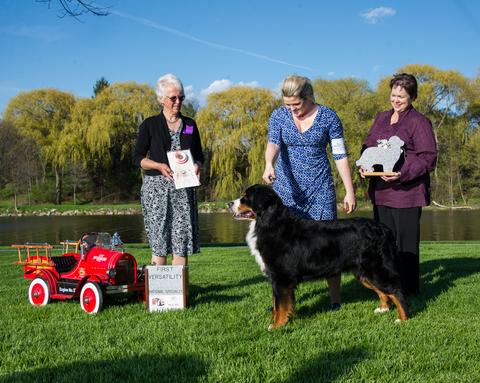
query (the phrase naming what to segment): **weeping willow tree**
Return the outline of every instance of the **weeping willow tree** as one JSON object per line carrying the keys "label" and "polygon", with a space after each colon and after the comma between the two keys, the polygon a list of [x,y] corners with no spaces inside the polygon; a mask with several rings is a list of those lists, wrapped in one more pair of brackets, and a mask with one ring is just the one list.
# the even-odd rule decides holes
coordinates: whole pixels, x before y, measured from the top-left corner
{"label": "weeping willow tree", "polygon": [[[379,97],[370,89],[367,81],[351,78],[345,79],[331,80],[317,79],[313,81],[314,92],[316,101],[334,110],[342,121],[353,181],[357,194],[366,198],[367,192],[367,183],[359,176],[355,162],[360,157],[361,147],[373,120],[376,114],[379,110]],[[338,200],[342,199],[345,192],[343,184],[337,172],[333,171],[335,187],[338,195]],[[335,169],[334,164],[331,169]]]}
{"label": "weeping willow tree", "polygon": [[60,139],[66,126],[70,120],[71,112],[76,100],[72,94],[53,89],[39,89],[27,92],[23,92],[14,97],[9,103],[4,114],[5,121],[9,122],[19,130],[21,134],[34,140],[35,144],[41,149],[41,155],[44,169],[48,166],[54,170],[55,176],[55,188],[56,192],[55,203],[59,205],[62,201],[62,170],[65,164],[63,160],[64,156],[64,149]]}
{"label": "weeping willow tree", "polygon": [[206,199],[225,199],[237,196],[242,189],[249,184],[260,183],[264,168],[264,155],[267,139],[267,129],[269,116],[279,102],[270,90],[239,86],[231,88],[226,91],[209,95],[206,106],[198,112],[197,119],[206,158],[207,179],[203,182],[206,186]]}
{"label": "weeping willow tree", "polygon": [[129,82],[127,83],[115,83],[103,89],[95,98],[79,100],[72,113],[72,120],[67,126],[62,136],[61,141],[65,147],[69,147],[65,154],[72,163],[81,163],[87,171],[95,186],[97,195],[102,199],[105,185],[116,197],[130,195],[133,186],[138,180],[138,171],[132,167],[131,156],[135,143],[137,129],[139,124],[144,118],[159,113],[159,108],[154,91],[150,86]]}

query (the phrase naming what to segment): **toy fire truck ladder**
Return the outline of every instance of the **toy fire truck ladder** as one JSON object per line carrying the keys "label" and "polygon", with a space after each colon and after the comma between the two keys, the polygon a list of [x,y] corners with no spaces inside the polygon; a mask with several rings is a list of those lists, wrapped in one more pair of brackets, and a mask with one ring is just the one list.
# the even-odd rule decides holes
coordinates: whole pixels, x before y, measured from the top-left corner
{"label": "toy fire truck ladder", "polygon": [[76,240],[66,240],[59,243],[63,246],[63,248],[62,253],[69,253],[70,247],[74,247],[74,252],[77,253],[78,253],[80,244],[80,241]]}
{"label": "toy fire truck ladder", "polygon": [[27,243],[23,245],[19,245],[15,244],[10,246],[17,248],[19,260],[15,263],[17,264],[29,266],[33,266],[37,268],[49,268],[54,267],[54,264],[50,257],[49,252],[54,247],[46,243],[42,244],[35,244]]}

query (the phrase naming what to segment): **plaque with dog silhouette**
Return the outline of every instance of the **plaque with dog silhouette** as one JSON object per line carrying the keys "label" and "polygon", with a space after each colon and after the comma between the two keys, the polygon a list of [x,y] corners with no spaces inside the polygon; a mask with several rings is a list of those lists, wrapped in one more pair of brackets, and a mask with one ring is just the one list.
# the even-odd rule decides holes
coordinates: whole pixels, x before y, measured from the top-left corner
{"label": "plaque with dog silhouette", "polygon": [[[389,139],[377,140],[377,147],[370,147],[364,150],[360,158],[356,162],[356,166],[360,166],[365,170],[362,175],[369,176],[394,176],[398,174],[392,170],[400,158],[403,150],[404,141],[397,136],[393,136]],[[383,171],[375,171],[374,166],[382,166]]]}

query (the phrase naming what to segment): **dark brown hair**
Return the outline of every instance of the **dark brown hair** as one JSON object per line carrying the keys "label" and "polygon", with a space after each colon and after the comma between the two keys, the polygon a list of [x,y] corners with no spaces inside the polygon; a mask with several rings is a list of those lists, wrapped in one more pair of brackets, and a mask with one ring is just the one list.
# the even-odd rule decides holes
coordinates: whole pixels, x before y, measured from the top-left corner
{"label": "dark brown hair", "polygon": [[399,86],[405,89],[405,90],[413,101],[417,98],[417,90],[418,86],[416,78],[413,75],[405,73],[401,73],[394,75],[390,82],[390,89]]}

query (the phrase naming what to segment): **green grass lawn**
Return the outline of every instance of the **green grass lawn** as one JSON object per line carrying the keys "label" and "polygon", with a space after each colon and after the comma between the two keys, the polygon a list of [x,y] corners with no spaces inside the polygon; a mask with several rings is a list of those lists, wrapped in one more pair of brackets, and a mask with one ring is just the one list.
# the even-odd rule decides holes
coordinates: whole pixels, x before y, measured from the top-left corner
{"label": "green grass lawn", "polygon": [[[342,276],[343,305],[340,311],[328,312],[329,301],[325,280],[301,285],[297,291],[297,312],[292,321],[284,328],[269,333],[271,294],[270,286],[261,275],[246,247],[203,248],[201,254],[190,258],[189,309],[162,313],[147,313],[143,303],[108,305],[97,316],[90,316],[81,311],[78,301],[56,302],[40,308],[30,306],[27,297],[28,281],[24,280],[21,267],[13,264],[17,253],[3,249],[0,254],[0,382],[292,382],[480,382],[480,319],[480,242],[423,242],[421,246],[422,258],[422,294],[409,300],[412,319],[399,325],[394,324],[395,311],[376,316],[373,312],[378,303],[375,294],[364,288],[349,275]],[[126,249],[135,255],[140,264],[148,262],[148,249],[144,246],[129,245]]]}

